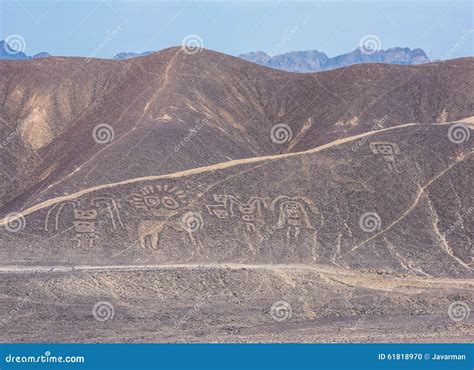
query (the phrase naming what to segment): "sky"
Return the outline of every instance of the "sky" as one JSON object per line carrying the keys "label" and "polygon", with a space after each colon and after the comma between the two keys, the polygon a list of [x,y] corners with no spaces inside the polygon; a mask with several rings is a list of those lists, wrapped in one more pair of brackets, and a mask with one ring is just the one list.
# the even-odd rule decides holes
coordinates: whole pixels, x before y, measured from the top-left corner
{"label": "sky", "polygon": [[60,0],[39,1],[11,0],[0,0],[0,40],[20,36],[24,53],[31,55],[45,50],[53,55],[101,57],[107,58],[124,51],[138,52],[161,49],[182,44],[183,39],[197,41],[199,46],[233,55],[260,50],[273,54],[299,50],[319,50],[331,57],[354,50],[361,44],[361,40],[376,40],[377,48],[386,49],[397,46],[423,49],[432,60],[441,58],[448,59],[473,55],[474,43],[473,2],[460,0],[442,1],[411,0],[393,1],[376,0],[356,1],[201,1],[101,0],[76,1]]}

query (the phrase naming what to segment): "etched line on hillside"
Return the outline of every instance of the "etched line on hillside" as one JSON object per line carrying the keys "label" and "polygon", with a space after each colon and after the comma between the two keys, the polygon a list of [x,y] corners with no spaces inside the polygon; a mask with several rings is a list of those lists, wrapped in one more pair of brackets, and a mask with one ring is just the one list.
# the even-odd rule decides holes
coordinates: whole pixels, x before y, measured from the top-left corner
{"label": "etched line on hillside", "polygon": [[[471,157],[474,153],[474,152],[470,152],[470,154],[465,157],[461,160],[458,160],[452,163],[446,168],[439,173],[430,180],[423,186],[419,186],[419,190],[415,199],[412,205],[402,213],[403,214],[388,226],[376,234],[357,245],[350,250],[339,257],[338,259],[346,257],[349,254],[365,245],[368,242],[382,235],[394,227],[406,217],[417,205],[422,196],[427,197],[426,193],[426,189],[432,184],[440,178],[447,172],[456,165],[462,162],[466,159]],[[446,253],[455,259],[456,261],[469,270],[474,270],[471,267],[457,257],[452,254],[452,250],[446,244],[444,245]],[[435,230],[439,236],[439,231]],[[443,238],[441,240],[445,242]]]}
{"label": "etched line on hillside", "polygon": [[174,64],[176,58],[181,51],[179,47],[175,52],[168,63],[166,67],[163,75],[160,79],[161,81],[161,85],[151,97],[144,107],[144,111],[141,117],[139,118],[139,122],[141,122],[147,112],[149,111],[152,101],[156,99],[162,92],[165,88],[168,83],[169,77],[169,73],[171,69]]}
{"label": "etched line on hillside", "polygon": [[[71,172],[60,179],[49,185],[36,196],[40,196],[45,192],[76,174],[86,165],[104,152],[112,150],[110,149],[127,138],[141,124],[149,108],[151,101],[164,90],[169,78],[169,71],[174,63],[174,61],[180,50],[179,48],[170,59],[164,72],[165,73],[159,75],[152,72],[145,71],[140,63],[135,64],[145,73],[150,73],[154,75],[157,75],[159,80],[163,80],[160,87],[152,96],[145,106],[143,114],[140,117],[130,131],[117,138],[111,143],[103,147]],[[113,122],[112,127],[123,119],[123,117],[134,104],[145,94],[146,90],[137,96],[122,112],[118,119]]]}
{"label": "etched line on hillside", "polygon": [[454,250],[450,247],[445,235],[441,232],[438,226],[439,218],[434,207],[433,206],[431,201],[429,197],[429,193],[426,191],[423,192],[429,206],[429,208],[434,219],[432,225],[433,223],[433,228],[442,243],[443,249],[448,255],[454,259],[459,263],[465,267],[471,269],[467,264],[454,254]]}
{"label": "etched line on hillside", "polygon": [[[225,162],[223,162],[208,166],[194,168],[169,174],[148,176],[130,179],[112,183],[100,185],[81,190],[75,193],[50,199],[18,212],[25,216],[34,212],[61,202],[75,199],[83,195],[99,190],[112,188],[118,186],[153,180],[170,179],[182,177],[230,168],[241,165],[285,158],[289,158],[301,155],[316,153],[333,147],[379,133],[416,126],[427,125],[422,123],[411,123],[387,128],[376,131],[372,131],[341,139],[305,151],[265,156],[246,158]],[[3,217],[0,221],[0,226],[5,225],[8,221],[7,217]],[[447,125],[446,123],[431,125],[435,126]]]}

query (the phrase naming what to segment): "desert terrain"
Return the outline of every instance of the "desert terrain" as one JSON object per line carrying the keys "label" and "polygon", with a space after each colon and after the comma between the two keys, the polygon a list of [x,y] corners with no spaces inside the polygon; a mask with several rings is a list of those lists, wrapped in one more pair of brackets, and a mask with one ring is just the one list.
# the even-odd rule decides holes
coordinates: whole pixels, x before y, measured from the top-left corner
{"label": "desert terrain", "polygon": [[146,56],[122,61],[55,57],[22,61],[0,61],[0,235],[0,342],[471,342],[474,332],[474,206],[473,177],[474,58],[467,58],[417,65],[360,64],[318,73],[293,73],[269,68],[209,50],[190,53],[182,48],[171,48]]}

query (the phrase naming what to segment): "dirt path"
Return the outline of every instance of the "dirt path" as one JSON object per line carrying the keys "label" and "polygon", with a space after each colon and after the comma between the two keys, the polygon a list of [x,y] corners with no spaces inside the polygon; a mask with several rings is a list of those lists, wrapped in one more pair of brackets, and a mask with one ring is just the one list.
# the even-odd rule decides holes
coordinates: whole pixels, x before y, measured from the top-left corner
{"label": "dirt path", "polygon": [[[306,151],[266,156],[247,158],[229,161],[203,167],[199,167],[187,170],[164,175],[148,176],[130,179],[118,182],[94,186],[69,195],[53,198],[30,207],[20,212],[23,217],[34,212],[40,210],[58,203],[75,199],[83,195],[99,190],[112,188],[117,186],[135,183],[145,181],[176,178],[194,175],[232,167],[240,165],[292,157],[295,156],[314,153],[342,144],[353,141],[378,133],[401,129],[407,127],[424,125],[419,123],[410,123],[376,131],[372,131],[357,135],[337,140],[332,142]],[[6,217],[0,220],[0,226],[4,225],[12,219]]]}
{"label": "dirt path", "polygon": [[183,264],[147,264],[107,265],[45,266],[10,265],[0,266],[0,274],[36,274],[67,273],[80,271],[101,272],[144,271],[162,271],[167,270],[194,269],[207,270],[211,269],[232,270],[264,270],[288,275],[307,272],[313,272],[319,275],[322,279],[347,285],[364,286],[373,289],[390,290],[404,290],[408,288],[431,289],[441,289],[458,288],[474,290],[474,279],[431,278],[415,276],[384,276],[353,270],[349,270],[329,265],[282,264],[267,264],[213,263],[185,263]]}

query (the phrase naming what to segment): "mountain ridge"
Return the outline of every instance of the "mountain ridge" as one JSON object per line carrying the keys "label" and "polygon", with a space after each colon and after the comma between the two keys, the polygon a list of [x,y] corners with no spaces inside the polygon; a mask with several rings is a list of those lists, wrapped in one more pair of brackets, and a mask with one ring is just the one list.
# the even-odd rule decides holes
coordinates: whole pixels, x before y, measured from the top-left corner
{"label": "mountain ridge", "polygon": [[[390,48],[386,50],[371,50],[365,51],[361,46],[353,51],[330,58],[325,53],[316,50],[296,51],[273,55],[271,56],[262,51],[252,52],[240,54],[236,57],[252,62],[272,68],[293,72],[298,72],[303,73],[324,71],[351,65],[365,63],[380,63],[413,65],[431,62],[425,53],[421,48],[416,48],[412,50],[408,48],[396,47]],[[46,52],[41,52],[31,56],[26,55],[23,51],[17,51],[12,49],[6,41],[0,41],[0,60],[27,60],[41,58],[47,58],[53,56]],[[129,52],[120,52],[116,54],[111,58],[103,58],[122,61],[150,55],[161,51],[146,51],[141,53]]]}
{"label": "mountain ridge", "polygon": [[45,52],[41,52],[36,54],[32,56],[26,55],[23,51],[19,50],[15,50],[4,40],[0,40],[0,60],[26,60],[51,57],[50,53]]}
{"label": "mountain ridge", "polygon": [[408,48],[395,47],[385,50],[373,50],[366,51],[364,48],[360,47],[353,51],[330,58],[325,53],[314,50],[289,52],[270,56],[262,51],[240,54],[239,57],[252,62],[270,67],[287,71],[304,73],[325,71],[352,65],[366,63],[381,63],[405,65],[414,65],[431,62],[423,49],[417,48],[412,50]]}

